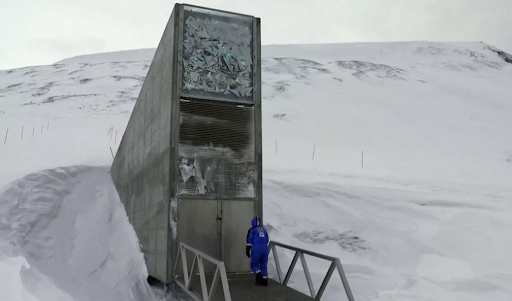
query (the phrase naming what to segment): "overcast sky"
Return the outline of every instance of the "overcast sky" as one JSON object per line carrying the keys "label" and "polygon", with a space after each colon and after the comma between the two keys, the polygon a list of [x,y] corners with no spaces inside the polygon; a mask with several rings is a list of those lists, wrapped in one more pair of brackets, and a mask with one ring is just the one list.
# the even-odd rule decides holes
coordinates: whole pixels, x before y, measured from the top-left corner
{"label": "overcast sky", "polygon": [[[442,41],[483,41],[512,53],[512,0],[188,0],[187,3],[254,15],[262,19],[262,44],[362,42],[373,41],[404,41],[419,40]],[[156,48],[175,2],[166,0],[0,0],[0,69],[49,64],[71,56],[91,53],[141,48]]]}

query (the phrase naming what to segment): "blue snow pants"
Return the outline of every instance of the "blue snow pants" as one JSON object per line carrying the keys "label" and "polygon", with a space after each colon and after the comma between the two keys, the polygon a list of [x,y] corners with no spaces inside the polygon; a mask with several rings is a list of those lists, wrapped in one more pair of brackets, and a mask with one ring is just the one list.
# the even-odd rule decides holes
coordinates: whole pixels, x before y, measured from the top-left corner
{"label": "blue snow pants", "polygon": [[265,245],[264,247],[256,248],[253,247],[251,251],[251,264],[250,262],[252,272],[256,275],[260,271],[264,279],[268,278],[268,269],[267,271],[268,257],[269,253],[268,249]]}

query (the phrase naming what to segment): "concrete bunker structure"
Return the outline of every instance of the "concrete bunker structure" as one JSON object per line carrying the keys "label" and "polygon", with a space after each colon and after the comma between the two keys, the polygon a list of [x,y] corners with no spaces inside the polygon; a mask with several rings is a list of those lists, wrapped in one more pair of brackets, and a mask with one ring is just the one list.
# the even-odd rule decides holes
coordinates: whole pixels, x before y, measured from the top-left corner
{"label": "concrete bunker structure", "polygon": [[[257,215],[263,220],[262,181],[261,58],[260,18],[183,4],[176,4],[164,32],[139,95],[111,168],[111,177],[139,240],[150,276],[162,282],[179,300],[242,301],[246,300],[285,301],[303,301],[320,300],[334,271],[338,271],[349,301],[355,301],[339,259],[271,241],[269,247],[276,265],[277,275],[265,289],[256,288],[248,259],[245,255],[246,234],[253,217]],[[304,255],[328,260],[331,264],[318,290],[314,288]],[[299,258],[304,270],[309,290],[309,296],[286,286]],[[276,251],[277,247],[294,251],[295,255],[285,275],[281,269]],[[187,257],[185,252],[191,251],[195,256]],[[220,281],[223,290],[215,289]]]}
{"label": "concrete bunker structure", "polygon": [[[179,243],[183,242],[224,262],[227,273],[241,273],[250,272],[249,262],[245,255],[246,232],[254,215],[262,217],[261,63],[260,19],[255,17],[182,4],[176,4],[159,44],[112,165],[111,175],[122,202],[139,239],[150,275],[166,284],[173,282],[175,261]],[[204,265],[206,272],[215,272],[215,266]]]}

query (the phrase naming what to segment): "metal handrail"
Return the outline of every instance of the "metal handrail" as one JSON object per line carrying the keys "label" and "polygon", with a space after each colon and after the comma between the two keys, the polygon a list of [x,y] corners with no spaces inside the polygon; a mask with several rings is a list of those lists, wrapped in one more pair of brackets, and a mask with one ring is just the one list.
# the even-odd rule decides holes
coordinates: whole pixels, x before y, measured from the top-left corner
{"label": "metal handrail", "polygon": [[[179,259],[181,253],[181,262],[183,271],[184,283],[177,279],[175,279],[176,283],[196,301],[208,301],[212,300],[217,288],[219,280],[221,281],[224,293],[225,301],[231,301],[231,296],[224,262],[214,258],[194,248],[183,243],[180,243],[174,268],[174,274],[175,276],[180,261]],[[207,287],[203,258],[217,266],[210,289],[208,291],[208,285]],[[201,286],[202,296],[191,290],[193,277],[196,275],[195,269],[197,264]],[[188,272],[188,268],[186,254],[187,250],[194,254],[194,258],[192,264],[190,273]]]}
{"label": "metal handrail", "polygon": [[[303,267],[306,279],[311,297],[316,300],[320,300],[330,280],[335,269],[337,269],[349,301],[354,301],[354,297],[351,290],[341,262],[338,258],[333,257],[302,249],[277,242],[271,241],[269,244],[269,251],[273,253],[277,271],[279,282],[284,285],[287,285],[293,271],[299,258]],[[308,255],[331,262],[331,264],[323,280],[318,292],[315,292],[314,286],[311,277],[304,255]],[[276,250],[276,246],[290,250],[295,252],[295,254],[284,279],[283,279],[277,251]]]}

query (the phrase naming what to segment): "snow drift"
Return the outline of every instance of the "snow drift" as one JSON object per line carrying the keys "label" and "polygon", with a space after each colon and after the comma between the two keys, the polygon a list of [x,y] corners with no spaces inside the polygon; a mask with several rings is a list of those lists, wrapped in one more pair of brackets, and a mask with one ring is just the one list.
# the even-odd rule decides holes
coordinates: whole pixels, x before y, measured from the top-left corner
{"label": "snow drift", "polygon": [[[446,43],[412,42],[320,45],[276,45],[263,47],[263,129],[265,222],[270,225],[272,239],[337,256],[344,264],[355,296],[360,300],[428,301],[432,300],[507,301],[512,300],[512,262],[510,241],[512,205],[512,141],[508,138],[512,124],[512,67],[510,55],[483,43]],[[0,274],[7,278],[0,282],[0,299],[13,300],[71,300],[151,300],[162,296],[151,292],[145,282],[146,271],[135,237],[105,169],[82,166],[108,166],[119,142],[153,55],[151,49],[74,57],[52,65],[0,71],[0,133],[5,142],[0,148],[0,185],[13,182],[1,197],[0,244],[4,253],[0,258]],[[326,264],[307,258],[317,289],[327,268]],[[324,296],[326,300],[338,300],[344,296],[339,279],[334,278]],[[292,277],[292,286],[307,292],[304,276],[298,270]],[[293,254],[284,252],[280,259],[283,265],[290,262]]]}
{"label": "snow drift", "polygon": [[[24,289],[39,300],[74,300],[78,301],[95,300],[143,300],[151,292],[146,282],[143,259],[138,249],[137,239],[107,173],[108,169],[79,166],[46,170],[31,174],[15,182],[3,192],[0,198],[0,246],[2,253],[10,257],[26,258],[20,273]],[[17,293],[12,287],[3,287],[1,291]],[[0,285],[8,284],[0,280]],[[3,300],[16,300],[11,297]]]}

